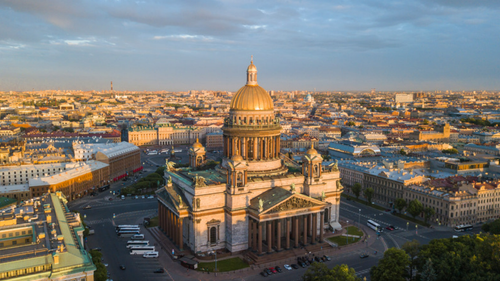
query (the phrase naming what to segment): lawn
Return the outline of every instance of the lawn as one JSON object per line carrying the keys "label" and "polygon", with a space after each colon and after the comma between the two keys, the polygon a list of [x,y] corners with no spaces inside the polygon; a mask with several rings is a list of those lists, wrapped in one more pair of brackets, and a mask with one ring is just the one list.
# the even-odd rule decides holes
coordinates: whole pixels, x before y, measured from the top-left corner
{"label": "lawn", "polygon": [[354,226],[351,226],[347,227],[347,229],[348,232],[346,232],[350,235],[354,235],[361,236],[363,235],[363,232],[358,228]]}
{"label": "lawn", "polygon": [[[226,260],[217,261],[217,271],[219,272],[223,272],[232,271],[244,268],[249,267],[249,265],[239,257],[234,257],[236,258],[224,259]],[[200,262],[198,265],[198,270],[202,271],[203,270],[207,270],[208,268],[208,271],[213,272],[215,268],[215,262]]]}
{"label": "lawn", "polygon": [[[361,239],[360,238],[356,238],[350,237],[347,239],[346,240],[346,236],[335,236],[327,239],[332,242],[337,244],[340,248],[340,246],[344,246],[348,244],[352,244],[357,242]],[[347,240],[349,241],[346,241]]]}
{"label": "lawn", "polygon": [[150,222],[149,225],[147,225],[148,228],[153,227],[159,226],[158,225],[159,219],[157,215],[156,217],[150,218]]}

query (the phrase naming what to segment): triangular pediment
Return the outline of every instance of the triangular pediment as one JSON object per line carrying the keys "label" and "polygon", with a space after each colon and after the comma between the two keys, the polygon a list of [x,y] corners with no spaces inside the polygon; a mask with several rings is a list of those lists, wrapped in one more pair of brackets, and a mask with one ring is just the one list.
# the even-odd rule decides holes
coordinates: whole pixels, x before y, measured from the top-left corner
{"label": "triangular pediment", "polygon": [[305,196],[302,196],[297,194],[290,197],[273,207],[269,209],[262,213],[268,214],[277,213],[287,211],[297,210],[301,209],[306,208],[321,206],[325,205],[325,203],[321,201]]}

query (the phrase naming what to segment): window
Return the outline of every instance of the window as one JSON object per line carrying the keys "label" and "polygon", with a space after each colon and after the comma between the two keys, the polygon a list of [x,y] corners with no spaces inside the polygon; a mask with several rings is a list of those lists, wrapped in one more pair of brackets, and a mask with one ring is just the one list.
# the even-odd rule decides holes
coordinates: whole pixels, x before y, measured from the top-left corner
{"label": "window", "polygon": [[216,226],[214,226],[210,228],[210,239],[209,239],[211,244],[216,244],[217,240],[217,230]]}

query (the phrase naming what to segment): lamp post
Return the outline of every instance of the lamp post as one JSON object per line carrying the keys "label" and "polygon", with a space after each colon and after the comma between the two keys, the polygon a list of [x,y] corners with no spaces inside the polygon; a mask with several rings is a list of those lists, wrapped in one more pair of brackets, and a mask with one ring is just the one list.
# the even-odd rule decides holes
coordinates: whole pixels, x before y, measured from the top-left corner
{"label": "lamp post", "polygon": [[346,245],[348,245],[348,226],[347,228],[348,221],[346,221],[346,228],[347,232],[346,237]]}
{"label": "lamp post", "polygon": [[217,276],[217,253],[215,249],[214,253],[215,251],[215,276]]}
{"label": "lamp post", "polygon": [[409,227],[409,222],[407,222],[407,232]]}
{"label": "lamp post", "polygon": [[416,225],[416,234],[418,234],[418,225]]}
{"label": "lamp post", "polygon": [[360,227],[361,229],[360,222],[360,215],[361,209],[359,209],[359,213],[358,222],[358,227]]}

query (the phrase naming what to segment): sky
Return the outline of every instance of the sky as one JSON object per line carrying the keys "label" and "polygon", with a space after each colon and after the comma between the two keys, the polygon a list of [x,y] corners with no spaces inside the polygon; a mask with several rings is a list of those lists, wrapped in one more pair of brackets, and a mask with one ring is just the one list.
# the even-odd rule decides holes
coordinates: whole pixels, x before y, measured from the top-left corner
{"label": "sky", "polygon": [[115,90],[148,91],[161,91],[212,90],[235,91],[245,84],[247,67],[252,54],[258,70],[258,83],[267,90],[368,91],[372,88],[382,91],[478,90],[500,90],[500,0],[333,0],[319,1],[305,0],[261,1],[227,0],[216,1],[204,0],[155,1],[99,0],[0,0],[0,91],[45,90],[108,90],[112,80]]}

